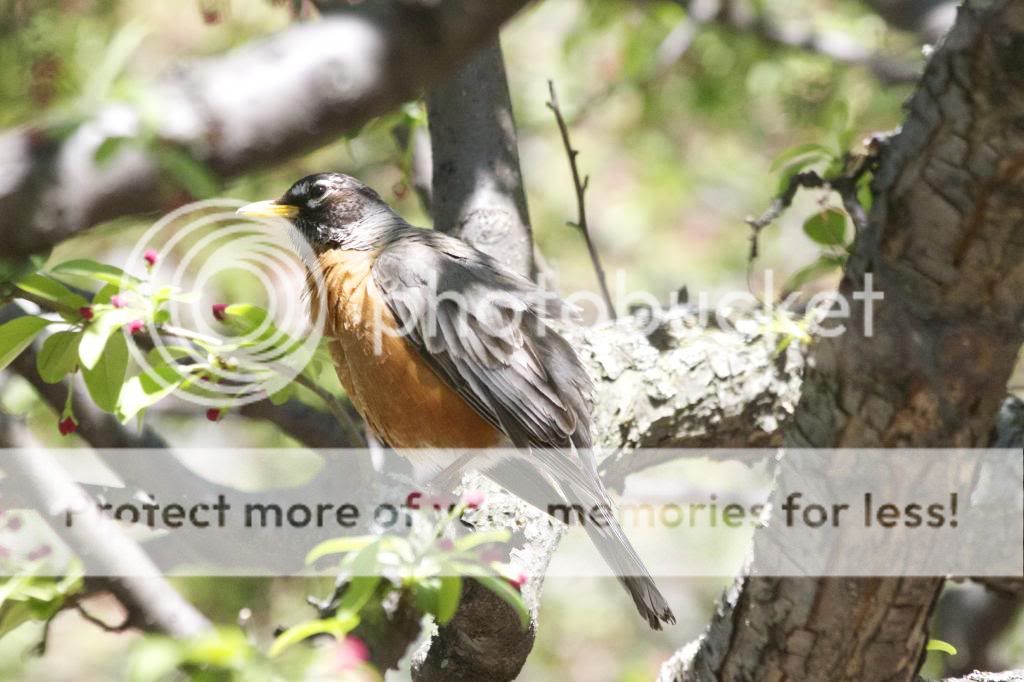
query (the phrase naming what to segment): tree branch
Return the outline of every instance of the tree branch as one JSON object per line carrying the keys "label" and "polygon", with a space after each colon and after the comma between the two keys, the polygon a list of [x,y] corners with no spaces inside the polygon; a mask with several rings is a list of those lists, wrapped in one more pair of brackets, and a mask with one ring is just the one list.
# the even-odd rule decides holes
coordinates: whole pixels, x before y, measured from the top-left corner
{"label": "tree branch", "polygon": [[[1022,341],[1024,304],[1018,294],[1024,283],[1024,224],[1020,178],[1024,160],[1024,132],[1017,123],[1024,114],[1024,85],[1019,77],[1019,47],[1024,41],[1024,5],[1004,0],[961,8],[955,28],[932,57],[910,105],[906,123],[883,152],[874,184],[875,201],[866,233],[858,236],[840,291],[847,296],[871,274],[886,297],[873,316],[873,333],[868,333],[860,310],[843,336],[817,341],[804,380],[801,400],[785,439],[791,447],[977,447],[986,445]],[[662,680],[772,679],[853,681],[867,679],[912,680],[924,652],[929,617],[942,584],[942,578],[805,579],[740,576],[700,641],[663,668]]]}
{"label": "tree branch", "polygon": [[435,228],[459,237],[531,279],[535,277],[532,234],[518,156],[518,140],[500,43],[495,39],[452,77],[430,91],[427,101],[432,169],[431,211]]}
{"label": "tree branch", "polygon": [[[428,110],[433,152],[433,208],[436,228],[461,236],[528,276],[535,275],[532,240],[518,157],[516,132],[500,45],[496,40],[453,78],[429,95]],[[543,513],[508,495],[478,476],[469,475],[462,485],[488,490],[487,511],[474,518],[478,530],[507,527],[514,533],[517,561],[530,573],[530,586],[526,595],[535,622],[523,631],[517,613],[491,591],[468,579],[454,620],[438,628],[438,633],[413,656],[413,677],[418,682],[465,679],[512,680],[518,675],[533,645],[540,591],[547,566],[563,532]]]}
{"label": "tree branch", "polygon": [[[410,99],[424,87],[440,81],[495,36],[500,25],[527,4],[529,0],[442,0],[429,6],[393,0],[345,6],[317,21],[295,26],[264,40],[255,41],[220,57],[195,61],[168,74],[151,87],[162,109],[155,134],[160,143],[182,148],[221,177],[234,176],[287,159],[319,146]],[[6,169],[0,181],[0,233],[6,235],[5,256],[17,259],[46,249],[91,226],[124,215],[169,209],[172,199],[157,159],[140,145],[125,144],[100,168],[94,155],[104,140],[113,137],[137,137],[144,128],[143,111],[121,104],[103,108],[66,138],[29,125],[0,134],[0,165]]]}
{"label": "tree branch", "polygon": [[[199,612],[173,589],[146,555],[113,521],[92,514],[76,514],[75,523],[69,528],[63,528],[59,535],[86,566],[89,573],[95,576],[110,576],[108,587],[128,610],[133,625],[182,638],[197,636],[212,626]],[[62,519],[66,512],[95,507],[95,502],[71,480],[61,466],[46,449],[35,446],[27,432],[5,415],[0,414],[0,443],[13,448],[5,459],[7,473],[20,481],[36,509],[49,524],[52,519]]]}

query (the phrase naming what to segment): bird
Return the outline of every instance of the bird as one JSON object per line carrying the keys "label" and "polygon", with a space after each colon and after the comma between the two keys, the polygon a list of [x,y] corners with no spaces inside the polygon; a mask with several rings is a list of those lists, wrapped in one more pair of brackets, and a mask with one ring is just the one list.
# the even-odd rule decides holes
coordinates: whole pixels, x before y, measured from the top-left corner
{"label": "bird", "polygon": [[570,343],[550,323],[572,313],[567,303],[462,240],[438,230],[416,227],[403,220],[374,189],[346,174],[331,172],[309,175],[295,182],[279,199],[252,203],[237,210],[243,217],[288,219],[311,249],[325,294],[310,286],[312,297],[325,296],[325,330],[337,375],[350,400],[377,437],[400,454],[406,451],[417,474],[441,476],[473,468],[529,503],[552,515],[552,500],[569,502],[592,516],[580,519],[590,538],[628,592],[640,614],[655,631],[676,621],[669,605],[612,513],[613,506],[599,476],[593,452],[590,413],[593,384]]}

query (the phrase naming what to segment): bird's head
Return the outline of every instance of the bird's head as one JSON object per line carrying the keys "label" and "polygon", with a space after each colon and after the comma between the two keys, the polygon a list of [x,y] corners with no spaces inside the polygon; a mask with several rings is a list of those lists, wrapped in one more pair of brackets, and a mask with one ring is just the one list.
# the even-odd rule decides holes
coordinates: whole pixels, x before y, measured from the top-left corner
{"label": "bird's head", "polygon": [[376,191],[350,176],[339,173],[322,173],[307,176],[294,183],[280,199],[247,204],[236,212],[244,216],[284,218],[292,222],[317,253],[334,248],[358,249],[373,248],[375,239],[380,237],[381,229],[395,222],[396,216]]}

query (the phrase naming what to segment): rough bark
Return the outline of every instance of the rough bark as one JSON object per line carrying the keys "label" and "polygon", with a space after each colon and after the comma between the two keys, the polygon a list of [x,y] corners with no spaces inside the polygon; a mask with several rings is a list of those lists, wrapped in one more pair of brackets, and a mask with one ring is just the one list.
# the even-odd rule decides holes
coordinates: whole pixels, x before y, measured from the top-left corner
{"label": "rough bark", "polygon": [[[1003,672],[984,672],[976,671],[962,677],[946,678],[938,682],[1024,682],[1024,670],[1014,670]],[[920,682],[926,682],[924,681],[919,678]]]}
{"label": "rough bark", "polygon": [[[906,123],[884,153],[874,183],[875,200],[869,228],[859,236],[840,291],[849,296],[869,272],[886,297],[874,316],[874,337],[868,338],[856,316],[846,335],[816,343],[786,444],[800,447],[978,447],[986,444],[1022,339],[1024,268],[1024,129],[1024,83],[1020,69],[1024,52],[1024,3],[1017,0],[962,7],[954,29],[933,56],[911,102]],[[702,640],[663,668],[662,680],[912,680],[924,653],[927,622],[941,586],[942,578],[810,579],[741,577],[727,595]]]}
{"label": "rough bark", "polygon": [[517,136],[500,42],[495,39],[458,72],[429,93],[427,100],[431,145],[433,186],[431,210],[435,227],[457,236],[530,278],[536,274],[532,256],[532,236],[519,161]]}
{"label": "rough bark", "polygon": [[[518,156],[517,136],[500,44],[496,39],[455,75],[428,95],[428,109],[433,163],[431,205],[435,227],[462,238],[531,278],[534,274],[533,245]],[[547,566],[563,532],[546,515],[515,498],[500,493],[498,486],[473,476],[463,486],[485,488],[490,498],[486,510],[505,509],[505,513],[480,515],[478,528],[508,527],[515,534],[513,556],[531,578],[526,594],[534,621],[524,630],[514,610],[488,589],[468,580],[455,619],[439,628],[435,636],[413,657],[413,678],[418,682],[441,680],[514,680],[533,647],[539,594]],[[496,527],[489,518],[501,520]]]}
{"label": "rough bark", "polygon": [[[420,89],[440,81],[495,36],[500,25],[527,4],[529,0],[494,0],[484,3],[467,0],[445,0],[428,5],[392,0],[382,2],[351,4],[317,21],[295,26],[265,40],[255,41],[221,57],[197,61],[170,72],[153,86],[153,99],[161,102],[161,115],[156,124],[158,143],[180,147],[221,177],[237,175],[290,158],[321,145],[416,96]],[[108,105],[64,139],[29,125],[0,134],[0,234],[4,235],[5,257],[18,258],[43,250],[92,225],[124,215],[167,209],[180,200],[169,188],[156,157],[140,145],[125,144],[101,168],[94,159],[97,148],[107,137],[139,137],[144,126],[143,112],[125,104]]]}

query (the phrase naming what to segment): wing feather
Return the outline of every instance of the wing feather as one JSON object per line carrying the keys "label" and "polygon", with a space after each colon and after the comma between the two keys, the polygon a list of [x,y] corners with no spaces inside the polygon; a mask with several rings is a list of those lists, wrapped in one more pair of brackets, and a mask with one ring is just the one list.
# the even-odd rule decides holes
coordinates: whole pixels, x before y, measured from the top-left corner
{"label": "wing feather", "polygon": [[432,231],[415,229],[390,244],[378,256],[373,267],[373,279],[408,340],[437,374],[485,419],[507,434],[516,446],[591,448],[589,408],[592,384],[571,346],[547,323],[553,316],[567,314],[567,305],[460,240]]}

